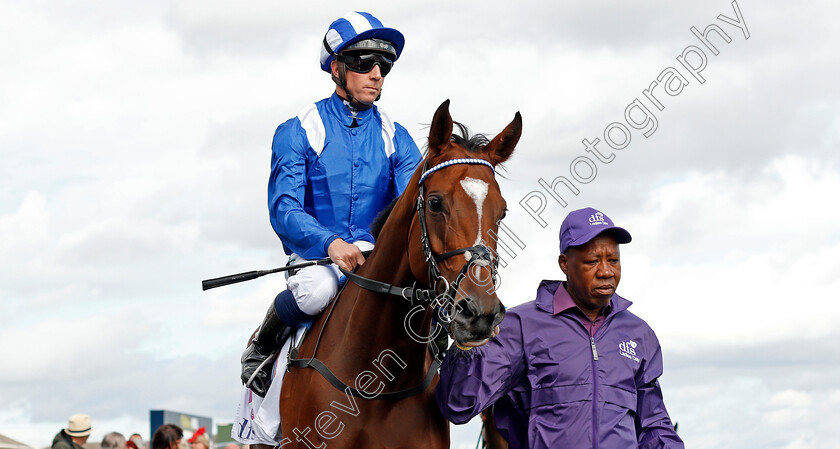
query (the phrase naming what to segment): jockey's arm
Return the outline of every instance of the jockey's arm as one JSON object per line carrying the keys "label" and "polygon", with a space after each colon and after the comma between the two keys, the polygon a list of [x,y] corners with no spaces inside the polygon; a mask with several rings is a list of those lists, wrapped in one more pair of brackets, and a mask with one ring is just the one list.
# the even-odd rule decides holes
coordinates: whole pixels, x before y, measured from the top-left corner
{"label": "jockey's arm", "polygon": [[305,138],[305,133],[296,119],[291,119],[278,127],[273,139],[272,148],[271,173],[268,184],[268,206],[271,225],[284,244],[305,259],[318,259],[327,255],[330,244],[338,238],[336,234],[325,227],[303,209],[306,186],[306,154],[308,143]]}

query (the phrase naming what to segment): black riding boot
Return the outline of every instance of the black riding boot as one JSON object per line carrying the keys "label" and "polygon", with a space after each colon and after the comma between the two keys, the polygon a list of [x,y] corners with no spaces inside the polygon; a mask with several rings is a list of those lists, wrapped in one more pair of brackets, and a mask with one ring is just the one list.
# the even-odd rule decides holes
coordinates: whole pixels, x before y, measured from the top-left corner
{"label": "black riding boot", "polygon": [[295,327],[284,324],[277,315],[274,303],[272,303],[262,323],[257,330],[252,341],[243,353],[241,359],[242,368],[241,377],[242,382],[260,397],[265,397],[271,383],[272,361],[266,363],[267,359],[279,350],[283,343],[291,334]]}

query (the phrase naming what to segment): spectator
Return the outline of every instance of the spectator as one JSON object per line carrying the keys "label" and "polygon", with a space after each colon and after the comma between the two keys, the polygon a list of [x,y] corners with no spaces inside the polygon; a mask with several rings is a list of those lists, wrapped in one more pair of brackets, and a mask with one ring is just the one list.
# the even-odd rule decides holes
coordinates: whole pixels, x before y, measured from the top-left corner
{"label": "spectator", "polygon": [[151,449],[179,449],[183,438],[183,430],[175,424],[164,424],[157,429],[151,439]]}
{"label": "spectator", "polygon": [[191,449],[211,449],[210,439],[206,433],[206,427],[202,427],[198,429],[188,441],[191,445]]}
{"label": "spectator", "polygon": [[127,444],[127,448],[132,449],[145,449],[145,445],[143,441],[142,437],[139,433],[135,433],[130,436],[129,442],[128,440]]}
{"label": "spectator", "polygon": [[52,449],[83,449],[83,445],[87,442],[89,436],[92,432],[91,420],[89,415],[83,414],[75,414],[69,418],[68,424],[67,428],[60,430],[54,438],[52,445]]}
{"label": "spectator", "polygon": [[111,432],[104,437],[100,446],[101,449],[127,449],[126,441],[125,437],[121,433],[115,432]]}

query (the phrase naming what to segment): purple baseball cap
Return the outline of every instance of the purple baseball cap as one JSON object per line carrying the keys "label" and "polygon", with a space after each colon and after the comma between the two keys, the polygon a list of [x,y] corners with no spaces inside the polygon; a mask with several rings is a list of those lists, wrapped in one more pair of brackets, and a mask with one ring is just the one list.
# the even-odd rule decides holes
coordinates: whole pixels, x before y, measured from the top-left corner
{"label": "purple baseball cap", "polygon": [[577,246],[584,245],[600,234],[606,231],[610,231],[619,244],[629,243],[632,239],[628,231],[620,227],[615,226],[612,221],[605,214],[591,207],[588,207],[570,212],[564,220],[560,229],[560,252],[564,254],[570,246]]}

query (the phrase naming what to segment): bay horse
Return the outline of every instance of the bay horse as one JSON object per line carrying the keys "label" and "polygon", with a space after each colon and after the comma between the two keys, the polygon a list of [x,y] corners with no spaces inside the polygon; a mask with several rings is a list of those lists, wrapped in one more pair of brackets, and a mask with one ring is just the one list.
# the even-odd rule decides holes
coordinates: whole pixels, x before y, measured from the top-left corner
{"label": "bay horse", "polygon": [[[445,324],[458,345],[481,346],[498,333],[498,325],[504,316],[504,307],[495,293],[496,232],[507,207],[494,176],[495,167],[509,159],[521,135],[521,115],[517,112],[512,122],[491,141],[481,135],[474,137],[454,135],[448,99],[436,111],[430,127],[427,155],[401,196],[397,198],[378,236],[374,250],[324,313],[315,320],[296,355],[304,363],[292,364],[283,382],[279,404],[284,448],[449,448],[449,426],[440,412],[434,394],[438,367],[426,344],[419,343],[411,334],[427,336],[432,333],[433,316]],[[385,288],[373,292],[365,279]],[[449,299],[449,303],[428,301],[430,297]],[[314,370],[313,359],[328,369]],[[423,291],[418,285],[430,286]]]}

